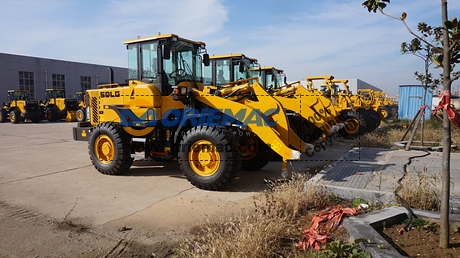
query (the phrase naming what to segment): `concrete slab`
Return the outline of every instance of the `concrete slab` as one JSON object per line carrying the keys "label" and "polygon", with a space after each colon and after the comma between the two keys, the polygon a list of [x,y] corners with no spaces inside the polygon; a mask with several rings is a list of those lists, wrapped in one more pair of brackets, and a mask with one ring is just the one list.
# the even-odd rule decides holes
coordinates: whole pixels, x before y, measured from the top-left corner
{"label": "concrete slab", "polygon": [[[311,180],[314,183],[323,185],[337,195],[349,199],[361,198],[368,201],[389,204],[395,202],[393,193],[398,186],[397,181],[403,176],[404,166],[410,159],[411,161],[407,168],[407,180],[418,180],[424,175],[430,178],[430,182],[434,184],[439,191],[441,190],[441,153],[437,152],[430,152],[411,150],[411,151],[356,147],[346,153],[336,161],[324,169]],[[460,211],[460,189],[457,184],[460,183],[460,169],[457,165],[460,161],[460,153],[452,153],[451,158],[451,198],[450,203],[453,211]]]}

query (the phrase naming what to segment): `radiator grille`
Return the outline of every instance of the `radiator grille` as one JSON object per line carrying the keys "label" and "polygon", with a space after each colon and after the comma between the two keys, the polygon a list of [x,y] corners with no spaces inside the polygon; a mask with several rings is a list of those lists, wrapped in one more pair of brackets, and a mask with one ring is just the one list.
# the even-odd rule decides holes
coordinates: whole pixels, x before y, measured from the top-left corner
{"label": "radiator grille", "polygon": [[99,122],[99,107],[98,102],[99,102],[97,97],[92,97],[91,100],[91,112],[92,116],[93,124],[98,124]]}

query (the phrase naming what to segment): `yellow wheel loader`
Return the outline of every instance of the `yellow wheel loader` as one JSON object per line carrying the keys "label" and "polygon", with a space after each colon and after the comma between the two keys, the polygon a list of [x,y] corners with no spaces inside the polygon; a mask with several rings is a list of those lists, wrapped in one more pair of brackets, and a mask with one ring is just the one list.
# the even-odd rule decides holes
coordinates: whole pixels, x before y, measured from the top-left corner
{"label": "yellow wheel loader", "polygon": [[[315,92],[331,100],[333,106],[338,114],[339,120],[347,124],[339,132],[342,136],[349,139],[355,138],[367,132],[371,122],[370,118],[366,112],[362,110],[358,110],[354,107],[349,95],[340,90],[337,84],[333,83],[333,76],[306,76],[307,87],[311,92]],[[315,86],[315,81],[322,83],[320,90]]]}
{"label": "yellow wheel loader", "polygon": [[7,102],[3,102],[3,104],[0,110],[0,123],[3,123],[9,120],[12,123],[16,124],[20,122],[24,122],[25,120],[29,120],[35,123],[40,122],[43,117],[43,112],[40,108],[39,102],[35,100],[31,100],[29,92],[25,90],[8,90],[7,95]]}
{"label": "yellow wheel loader", "polygon": [[[301,138],[308,142],[314,141],[320,137],[324,143],[329,135],[330,137],[346,125],[339,122],[336,111],[332,105],[331,101],[318,94],[313,93],[309,91],[298,81],[290,83],[286,82],[286,77],[283,70],[275,68],[271,66],[265,66],[260,68],[259,79],[268,91],[272,93],[275,98],[279,100],[288,111],[291,116],[289,116],[291,123],[296,130],[303,132]],[[301,129],[307,127],[311,133],[310,135],[305,135],[306,131]]]}
{"label": "yellow wheel loader", "polygon": [[[325,142],[327,134],[337,127],[334,121],[328,105],[321,102],[318,98],[307,93],[305,89],[298,85],[293,84],[285,85],[281,88],[282,78],[283,71],[272,67],[261,67],[258,63],[257,59],[248,57],[243,54],[228,54],[224,55],[210,56],[211,66],[205,68],[204,72],[205,78],[205,85],[225,85],[230,81],[234,81],[243,80],[251,77],[258,76],[259,82],[269,94],[279,101],[286,111],[291,125],[291,129],[305,142],[312,143],[321,136]],[[245,63],[252,67],[253,72],[244,74],[238,73],[238,64]]]}
{"label": "yellow wheel loader", "polygon": [[78,105],[78,108],[75,114],[77,122],[82,122],[87,120],[86,97],[87,96],[85,93],[81,92],[76,92],[75,97],[77,101]]}
{"label": "yellow wheel loader", "polygon": [[[354,111],[358,111],[360,114],[364,114],[363,118],[367,120],[366,125],[366,132],[370,132],[376,129],[381,123],[381,118],[378,112],[373,109],[365,100],[363,96],[359,94],[352,94],[349,90],[348,84],[348,80],[343,79],[341,80],[333,80],[331,81],[333,85],[337,90],[341,102],[345,104],[349,104]],[[342,87],[341,89],[340,84]]]}
{"label": "yellow wheel loader", "polygon": [[382,115],[384,119],[389,119],[391,118],[393,114],[394,104],[393,100],[387,96],[385,92],[381,91],[374,91],[374,97],[379,103],[381,111],[381,115]]}
{"label": "yellow wheel loader", "polygon": [[371,109],[375,111],[380,115],[382,121],[390,118],[391,114],[391,112],[390,108],[386,107],[384,104],[384,98],[378,93],[371,89],[360,89],[359,88],[358,93],[362,97],[364,101]]}
{"label": "yellow wheel loader", "polygon": [[[123,174],[131,167],[134,158],[161,160],[177,160],[181,170],[189,182],[199,188],[209,190],[221,189],[231,182],[244,163],[242,155],[253,155],[252,163],[246,164],[260,167],[262,162],[266,164],[266,154],[274,152],[280,155],[283,160],[282,173],[287,173],[287,161],[300,159],[301,151],[287,147],[293,145],[300,149],[307,150],[307,145],[294,137],[289,129],[289,121],[280,103],[266,93],[257,83],[257,78],[253,78],[223,87],[203,85],[202,64],[209,65],[209,58],[203,42],[189,40],[173,34],[160,34],[156,36],[125,41],[128,51],[128,81],[127,85],[114,83],[87,90],[89,116],[87,122],[80,122],[73,130],[74,139],[88,141],[90,158],[95,168],[103,174]],[[238,137],[247,137],[246,145],[239,144]]]}
{"label": "yellow wheel loader", "polygon": [[76,117],[76,113],[78,109],[78,103],[76,98],[66,98],[66,93],[64,89],[46,89],[46,94],[45,96],[46,100],[44,104],[45,112],[45,116],[49,122],[53,122],[58,121],[64,119],[68,122],[73,122],[77,121]]}

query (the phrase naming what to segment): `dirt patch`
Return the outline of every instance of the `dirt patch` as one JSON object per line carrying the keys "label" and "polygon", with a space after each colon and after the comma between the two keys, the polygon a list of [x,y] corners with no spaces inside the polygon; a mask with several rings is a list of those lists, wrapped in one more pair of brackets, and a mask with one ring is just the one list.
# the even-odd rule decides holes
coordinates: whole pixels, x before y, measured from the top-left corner
{"label": "dirt patch", "polygon": [[447,249],[443,249],[439,248],[439,232],[440,228],[437,223],[430,223],[421,227],[411,227],[409,231],[401,234],[399,231],[405,224],[400,224],[385,228],[383,230],[379,230],[379,233],[403,255],[411,257],[460,257],[460,233],[454,232],[455,225],[451,225],[450,232],[450,247]]}

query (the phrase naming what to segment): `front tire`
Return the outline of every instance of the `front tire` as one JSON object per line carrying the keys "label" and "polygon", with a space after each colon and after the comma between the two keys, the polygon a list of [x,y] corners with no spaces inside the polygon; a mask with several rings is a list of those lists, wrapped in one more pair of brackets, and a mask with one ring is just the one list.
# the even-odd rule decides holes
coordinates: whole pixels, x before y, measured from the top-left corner
{"label": "front tire", "polygon": [[86,120],[86,116],[84,110],[80,109],[79,108],[76,112],[76,118],[78,122],[82,122]]}
{"label": "front tire", "polygon": [[259,137],[255,135],[251,132],[251,136],[246,136],[240,143],[240,150],[242,154],[242,161],[241,170],[246,171],[255,171],[260,169],[266,166],[270,161],[272,159],[273,153],[272,149],[262,141]]}
{"label": "front tire", "polygon": [[212,127],[202,126],[191,128],[185,135],[180,144],[178,156],[178,160],[181,170],[191,184],[201,189],[208,190],[218,190],[223,188],[232,181],[235,177],[236,172],[240,170],[241,166],[241,153],[236,139],[231,133],[218,128]]}
{"label": "front tire", "polygon": [[346,111],[341,114],[340,117],[341,120],[348,123],[348,125],[341,129],[340,130],[339,132],[344,138],[349,139],[353,139],[357,137],[366,133],[367,124],[366,123],[366,119],[363,114],[353,111]]}
{"label": "front tire", "polygon": [[108,175],[117,175],[122,174],[128,170],[133,163],[133,159],[131,156],[130,148],[131,142],[130,136],[124,130],[122,126],[116,123],[101,123],[103,124],[98,124],[91,134],[88,147],[91,161],[94,166],[100,173]]}

